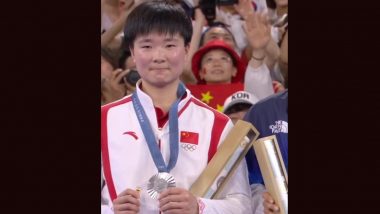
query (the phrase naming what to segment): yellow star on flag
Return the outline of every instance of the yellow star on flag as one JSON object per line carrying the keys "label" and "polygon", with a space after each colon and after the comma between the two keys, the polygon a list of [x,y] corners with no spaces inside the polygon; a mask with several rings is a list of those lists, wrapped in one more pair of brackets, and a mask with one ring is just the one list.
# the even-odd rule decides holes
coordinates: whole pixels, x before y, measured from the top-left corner
{"label": "yellow star on flag", "polygon": [[207,91],[207,93],[201,93],[202,99],[201,100],[206,103],[209,104],[211,99],[213,99],[213,98],[210,93],[210,91]]}
{"label": "yellow star on flag", "polygon": [[218,104],[217,105],[217,111],[222,112],[223,112],[223,106],[222,106]]}

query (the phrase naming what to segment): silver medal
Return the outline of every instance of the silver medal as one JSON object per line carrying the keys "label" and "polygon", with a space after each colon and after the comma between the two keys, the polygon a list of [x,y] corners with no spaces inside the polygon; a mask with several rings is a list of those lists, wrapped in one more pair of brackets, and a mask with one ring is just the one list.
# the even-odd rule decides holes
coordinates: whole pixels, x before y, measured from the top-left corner
{"label": "silver medal", "polygon": [[173,176],[168,173],[164,172],[163,172],[155,175],[150,178],[147,187],[147,191],[151,198],[156,199],[157,199],[160,193],[166,189],[170,187],[175,187],[175,180]]}

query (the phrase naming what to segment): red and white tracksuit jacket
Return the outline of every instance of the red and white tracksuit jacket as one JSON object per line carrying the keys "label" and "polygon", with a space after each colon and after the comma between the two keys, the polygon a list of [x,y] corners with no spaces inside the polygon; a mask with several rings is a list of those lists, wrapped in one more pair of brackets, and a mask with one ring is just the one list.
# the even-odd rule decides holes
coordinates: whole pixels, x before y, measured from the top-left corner
{"label": "red and white tracksuit jacket", "polygon": [[[105,185],[102,189],[101,195],[102,199],[102,214],[113,213],[112,202],[121,192],[128,188],[134,189],[147,183],[151,176],[158,173],[157,169],[154,163],[133,107],[131,96],[127,96],[115,102],[102,106],[101,115],[102,175],[105,181]],[[177,163],[170,173],[175,179],[177,187],[189,189],[202,172],[233,125],[229,118],[206,105],[191,95],[188,89],[185,97],[181,100],[178,107],[178,115],[179,133],[184,132],[198,133],[198,141],[191,144],[179,142],[179,153]],[[200,213],[235,213],[251,213],[250,194],[250,189],[245,161],[242,161],[234,175],[225,187],[222,194],[223,200],[215,200],[199,198]],[[136,86],[138,96],[150,122],[152,128],[156,137],[156,142],[160,142],[160,149],[166,164],[169,162],[170,153],[169,142],[169,126],[168,121],[162,129],[158,128],[156,113],[151,98]],[[159,210],[156,203],[141,201],[140,213],[147,214],[151,213],[158,214]],[[145,197],[141,193],[141,200],[148,200],[149,196]]]}

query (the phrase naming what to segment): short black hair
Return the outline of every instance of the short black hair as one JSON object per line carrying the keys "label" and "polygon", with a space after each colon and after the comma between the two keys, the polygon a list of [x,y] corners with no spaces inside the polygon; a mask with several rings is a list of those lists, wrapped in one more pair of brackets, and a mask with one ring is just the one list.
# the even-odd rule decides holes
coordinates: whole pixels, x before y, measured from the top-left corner
{"label": "short black hair", "polygon": [[128,43],[127,45],[125,41],[123,38],[121,46],[119,51],[120,51],[119,55],[118,64],[119,68],[122,68],[124,71],[126,68],[125,63],[128,57],[132,56],[131,55],[130,51],[128,47]]}
{"label": "short black hair", "polygon": [[244,110],[248,110],[252,105],[253,104],[245,103],[238,103],[234,105],[229,107],[227,110],[225,110],[224,114],[228,115],[234,113],[239,112]]}
{"label": "short black hair", "polygon": [[150,1],[144,2],[137,6],[129,15],[126,21],[124,31],[124,38],[129,48],[133,48],[133,44],[137,36],[146,35],[152,32],[157,32],[161,34],[165,34],[174,35],[178,32],[183,38],[186,47],[190,43],[193,31],[191,18],[189,17],[181,6],[181,5],[174,1],[156,0]]}

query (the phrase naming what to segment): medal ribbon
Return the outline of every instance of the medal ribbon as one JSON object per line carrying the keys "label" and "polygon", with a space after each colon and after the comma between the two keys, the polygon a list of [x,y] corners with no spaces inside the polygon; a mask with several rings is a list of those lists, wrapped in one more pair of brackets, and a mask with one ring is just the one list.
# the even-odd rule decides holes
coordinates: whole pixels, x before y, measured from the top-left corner
{"label": "medal ribbon", "polygon": [[171,169],[173,169],[176,164],[178,156],[179,145],[178,144],[179,140],[178,133],[178,105],[182,97],[186,91],[185,86],[181,83],[180,83],[177,90],[177,99],[172,105],[169,111],[169,129],[170,151],[170,157],[169,162],[167,166],[166,165],[159,148],[155,138],[154,133],[151,126],[146,114],[141,104],[136,91],[133,93],[132,98],[133,105],[141,128],[148,145],[151,155],[157,168],[159,172],[165,172],[169,173]]}

